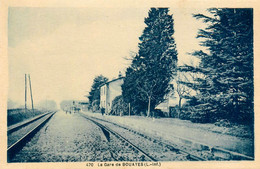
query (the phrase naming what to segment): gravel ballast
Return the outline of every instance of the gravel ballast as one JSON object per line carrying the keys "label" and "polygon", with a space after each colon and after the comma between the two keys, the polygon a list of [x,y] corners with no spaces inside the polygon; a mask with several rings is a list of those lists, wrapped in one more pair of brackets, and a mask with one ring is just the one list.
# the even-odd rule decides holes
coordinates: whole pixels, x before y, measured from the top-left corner
{"label": "gravel ballast", "polygon": [[140,153],[135,151],[127,145],[118,140],[115,136],[111,135],[109,143],[106,139],[101,129],[101,128],[96,125],[92,122],[84,118],[77,113],[73,114],[67,114],[61,111],[56,113],[44,127],[33,137],[31,141],[26,144],[21,151],[17,153],[15,157],[10,162],[72,162],[95,161],[143,161],[148,160]]}

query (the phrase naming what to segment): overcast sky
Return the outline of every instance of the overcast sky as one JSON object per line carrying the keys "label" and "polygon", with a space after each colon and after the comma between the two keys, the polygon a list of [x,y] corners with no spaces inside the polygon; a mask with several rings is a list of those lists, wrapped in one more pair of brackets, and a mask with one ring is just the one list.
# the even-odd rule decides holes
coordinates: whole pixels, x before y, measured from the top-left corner
{"label": "overcast sky", "polygon": [[[124,72],[130,62],[123,58],[130,55],[131,51],[138,51],[137,45],[141,34],[145,26],[144,19],[148,14],[149,8],[9,8],[8,27],[8,50],[9,72],[9,99],[10,99],[23,105],[24,99],[24,73],[30,74],[32,83],[34,102],[39,102],[46,99],[59,102],[65,99],[85,100],[85,96],[90,89],[92,83],[95,76],[101,74],[111,79],[118,76],[119,71]],[[179,64],[190,63],[190,56],[185,53],[190,52],[199,48],[198,41],[195,37],[199,28],[203,26],[201,22],[192,17],[192,13],[205,12],[205,9],[178,9],[170,8],[170,14],[173,14],[175,34],[174,35],[177,45]]]}

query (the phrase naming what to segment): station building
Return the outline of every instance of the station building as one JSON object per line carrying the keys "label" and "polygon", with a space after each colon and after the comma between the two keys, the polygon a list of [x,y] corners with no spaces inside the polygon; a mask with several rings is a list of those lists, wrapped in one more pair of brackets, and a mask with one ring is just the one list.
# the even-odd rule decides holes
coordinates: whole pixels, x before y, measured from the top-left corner
{"label": "station building", "polygon": [[100,86],[100,108],[104,108],[106,114],[110,113],[112,104],[112,102],[116,96],[118,96],[122,94],[122,91],[121,86],[123,83],[123,81],[124,77],[120,77],[116,79],[114,79],[112,80],[107,82]]}

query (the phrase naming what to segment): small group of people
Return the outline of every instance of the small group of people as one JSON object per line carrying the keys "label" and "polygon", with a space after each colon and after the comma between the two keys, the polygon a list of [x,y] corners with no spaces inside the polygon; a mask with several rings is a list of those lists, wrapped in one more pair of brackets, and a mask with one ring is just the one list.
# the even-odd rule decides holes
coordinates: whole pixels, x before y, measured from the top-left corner
{"label": "small group of people", "polygon": [[69,114],[75,113],[80,111],[82,109],[75,107],[73,107],[71,108],[63,110],[67,113],[66,114],[70,113]]}
{"label": "small group of people", "polygon": [[70,114],[78,112],[82,109],[78,108],[75,108],[75,107],[69,110],[65,110],[66,114],[69,113]]}
{"label": "small group of people", "polygon": [[69,114],[67,113],[71,114],[73,112],[70,110],[65,110],[66,114]]}

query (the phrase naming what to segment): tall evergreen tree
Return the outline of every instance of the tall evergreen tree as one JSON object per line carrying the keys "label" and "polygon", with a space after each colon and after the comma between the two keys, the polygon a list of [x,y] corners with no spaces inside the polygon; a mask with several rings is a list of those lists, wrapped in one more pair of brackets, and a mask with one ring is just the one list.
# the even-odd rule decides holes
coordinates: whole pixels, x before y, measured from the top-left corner
{"label": "tall evergreen tree", "polygon": [[123,96],[126,102],[131,103],[131,105],[139,110],[147,110],[147,116],[150,116],[150,111],[152,110],[160,103],[165,100],[165,95],[170,92],[169,84],[172,79],[173,72],[175,71],[177,59],[177,53],[176,48],[175,41],[173,37],[174,30],[173,28],[174,24],[172,15],[168,15],[169,9],[167,8],[151,8],[148,15],[144,22],[147,25],[139,39],[140,39],[138,55],[133,59],[131,66],[127,69],[125,78],[124,83],[122,86]]}
{"label": "tall evergreen tree", "polygon": [[208,51],[197,51],[192,54],[198,57],[201,59],[199,69],[189,69],[196,72],[202,73],[204,78],[197,78],[195,88],[199,93],[196,98],[199,104],[194,106],[194,110],[203,114],[207,118],[224,118],[238,122],[251,122],[253,118],[253,100],[254,96],[253,77],[253,9],[238,9],[226,8],[218,9],[214,8],[208,10],[213,16],[208,16],[201,14],[194,15],[195,18],[200,19],[208,25],[206,29],[200,29],[197,37],[202,39],[201,46],[207,47]]}
{"label": "tall evergreen tree", "polygon": [[94,107],[91,107],[95,105],[94,104],[99,106],[100,102],[100,85],[101,85],[107,82],[108,80],[109,79],[103,76],[104,75],[100,75],[96,77],[95,77],[93,81],[93,83],[91,87],[91,92],[90,90],[88,98],[89,100],[89,104],[92,109]]}

